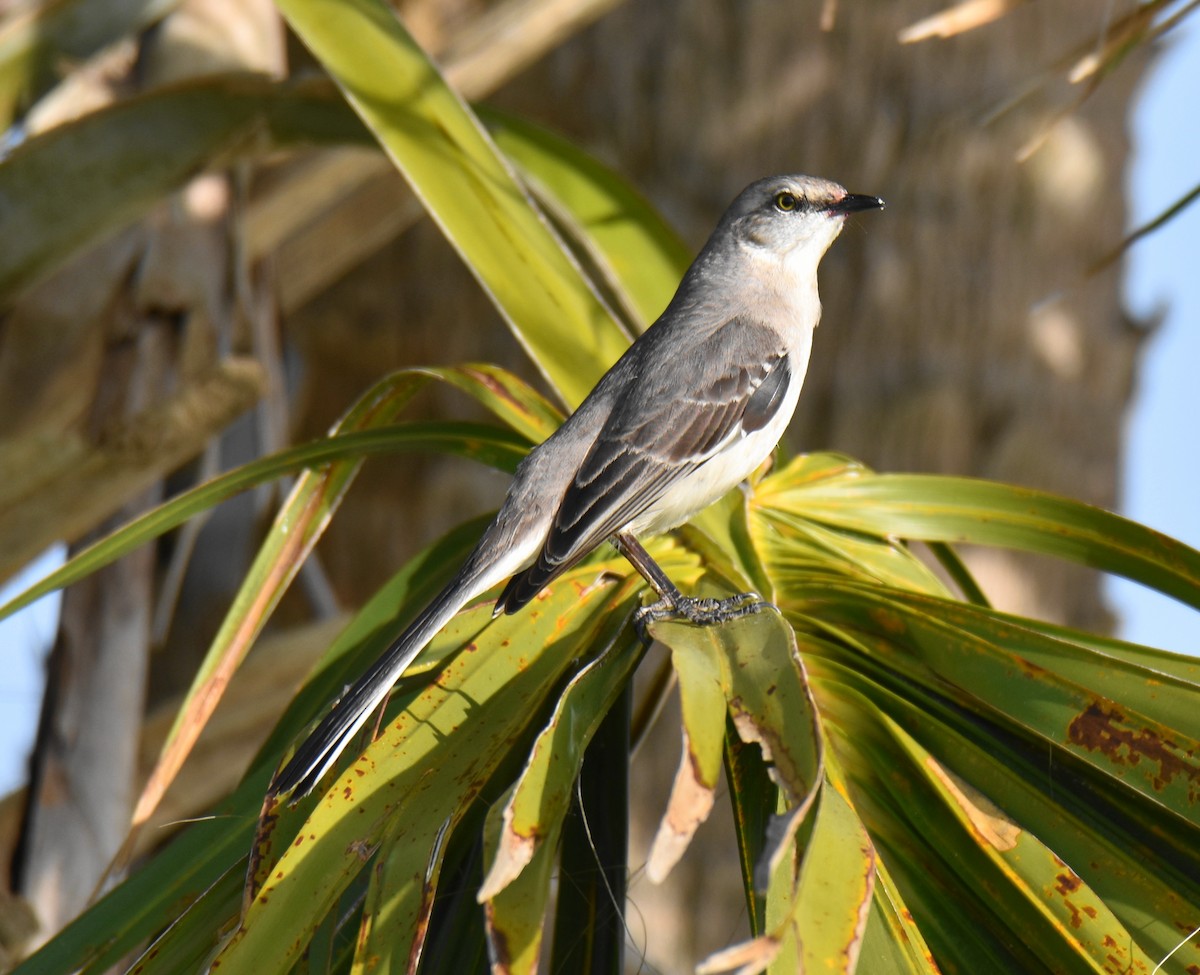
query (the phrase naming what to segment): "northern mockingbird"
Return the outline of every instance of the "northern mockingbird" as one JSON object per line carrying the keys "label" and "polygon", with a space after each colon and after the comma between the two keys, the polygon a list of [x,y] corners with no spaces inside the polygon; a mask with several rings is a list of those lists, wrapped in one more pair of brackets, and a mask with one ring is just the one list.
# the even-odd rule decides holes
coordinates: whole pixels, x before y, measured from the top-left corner
{"label": "northern mockingbird", "polygon": [[661,316],[617,361],[565,423],[521,462],[500,511],[456,575],[327,714],[275,780],[273,794],[307,795],[382,701],[413,659],[461,608],[506,579],[494,614],[519,611],[542,589],[605,541],[611,541],[657,591],[660,601],[642,612],[655,619],[678,615],[698,623],[719,622],[762,607],[753,593],[720,601],[684,597],[636,540],[675,527],[738,485],[769,456],[793,416],[821,309],[817,288],[817,266],[851,212],[884,207],[876,196],[850,194],[835,182],[793,174],[758,180],[742,192],[728,209]]}

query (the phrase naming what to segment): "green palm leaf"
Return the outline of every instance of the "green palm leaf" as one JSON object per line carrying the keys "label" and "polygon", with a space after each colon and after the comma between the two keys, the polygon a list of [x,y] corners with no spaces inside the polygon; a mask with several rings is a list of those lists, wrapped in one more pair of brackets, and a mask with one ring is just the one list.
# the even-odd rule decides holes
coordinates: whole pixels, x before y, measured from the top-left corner
{"label": "green palm leaf", "polygon": [[[712,629],[662,622],[649,631],[670,649],[682,697],[681,767],[650,862],[653,874],[669,871],[718,797],[723,764],[737,833],[753,937],[709,960],[705,970],[888,972],[1150,972],[1200,920],[1199,665],[1183,657],[992,610],[948,546],[958,542],[1016,548],[1120,573],[1200,608],[1200,553],[1112,514],[1048,494],[975,480],[877,474],[836,454],[799,457],[726,498],[650,549],[680,586],[719,593],[754,587],[779,608]],[[502,971],[531,972],[544,944],[555,873],[592,884],[577,896],[560,884],[552,957],[581,969],[599,957],[600,886],[572,805],[587,748],[613,745],[603,728],[641,653],[631,621],[643,584],[607,549],[562,577],[520,615],[492,620],[487,602],[468,608],[435,639],[396,688],[375,735],[364,733],[312,798],[259,815],[271,776],[300,736],[451,574],[483,526],[475,520],[430,548],[379,590],[325,654],[230,799],[159,853],[19,968],[20,973],[103,972],[143,944],[136,972],[191,972],[216,961],[221,972],[410,970],[465,971],[481,968],[487,949]],[[371,0],[281,0],[280,7],[450,239],[564,404],[575,405],[628,341],[598,291],[638,328],[661,307],[686,257],[676,239],[627,185],[559,140],[518,121],[488,114],[495,142],[382,3]],[[468,367],[401,372],[368,391],[327,439],[262,460],[178,498],[95,545],[0,614],[87,573],[250,485],[291,473],[300,474],[205,661],[164,752],[159,791],[297,569],[336,512],[365,456],[381,450],[441,450],[509,469],[561,420],[554,406],[498,368]],[[69,165],[68,140],[89,131],[115,136],[171,105],[192,104],[189,134],[160,168],[137,174],[76,225],[67,213],[41,214],[57,228],[0,262],[0,291],[18,288],[139,207],[266,118],[279,140],[323,130],[330,139],[360,139],[364,130],[323,92],[306,120],[297,99],[263,82],[236,81],[126,103],[24,150],[0,174],[18,188],[38,157]],[[508,428],[398,423],[411,395],[435,377],[474,395]],[[597,289],[564,248],[525,190],[527,186],[603,282]],[[1200,966],[1200,948],[1185,944],[1163,971]],[[915,542],[928,542],[950,579],[915,554]],[[594,957],[578,962],[578,944],[598,944]],[[145,156],[166,150],[148,131]]]}

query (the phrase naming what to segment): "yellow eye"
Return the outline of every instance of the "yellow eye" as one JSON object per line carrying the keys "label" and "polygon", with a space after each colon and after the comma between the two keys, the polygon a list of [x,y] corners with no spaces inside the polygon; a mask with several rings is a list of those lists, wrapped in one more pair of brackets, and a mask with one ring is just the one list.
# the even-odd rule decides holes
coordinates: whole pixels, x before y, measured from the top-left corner
{"label": "yellow eye", "polygon": [[798,201],[795,195],[786,191],[784,191],[777,194],[774,201],[777,209],[783,212],[791,212],[797,208]]}

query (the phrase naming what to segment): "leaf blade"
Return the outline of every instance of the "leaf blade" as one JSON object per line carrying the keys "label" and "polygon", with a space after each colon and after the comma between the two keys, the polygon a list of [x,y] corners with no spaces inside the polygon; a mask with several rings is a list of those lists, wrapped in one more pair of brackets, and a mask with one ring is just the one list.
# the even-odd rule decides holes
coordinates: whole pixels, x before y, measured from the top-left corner
{"label": "leaf blade", "polygon": [[278,6],[288,22],[335,79],[352,106],[368,125],[505,319],[513,333],[567,405],[575,407],[628,344],[624,334],[530,202],[478,120],[443,79],[384,2],[372,0],[279,0]]}

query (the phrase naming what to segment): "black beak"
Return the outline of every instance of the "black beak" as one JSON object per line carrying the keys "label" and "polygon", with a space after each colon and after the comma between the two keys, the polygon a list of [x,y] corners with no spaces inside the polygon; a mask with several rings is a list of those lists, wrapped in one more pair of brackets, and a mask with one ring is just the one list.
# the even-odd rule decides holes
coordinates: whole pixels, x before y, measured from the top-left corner
{"label": "black beak", "polygon": [[878,209],[883,209],[886,203],[880,198],[872,195],[848,194],[840,200],[832,204],[827,208],[829,213],[840,214],[848,214],[859,211]]}

